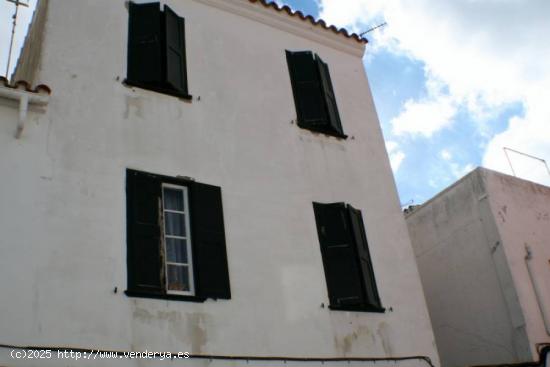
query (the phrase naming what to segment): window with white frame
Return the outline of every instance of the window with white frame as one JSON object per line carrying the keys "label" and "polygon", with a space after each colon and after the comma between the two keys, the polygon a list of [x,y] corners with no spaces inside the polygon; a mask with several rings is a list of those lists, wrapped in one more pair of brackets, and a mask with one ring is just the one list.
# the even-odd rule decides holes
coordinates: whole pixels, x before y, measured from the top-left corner
{"label": "window with white frame", "polygon": [[221,187],[202,183],[184,178],[166,176],[128,169],[126,176],[127,214],[127,253],[128,287],[125,293],[129,296],[201,302],[207,299],[231,299],[225,237]]}
{"label": "window with white frame", "polygon": [[167,293],[174,294],[194,295],[194,291],[191,237],[189,221],[189,217],[188,192],[186,187],[163,183],[162,187],[163,205],[164,233],[163,234],[165,254],[165,276]]}

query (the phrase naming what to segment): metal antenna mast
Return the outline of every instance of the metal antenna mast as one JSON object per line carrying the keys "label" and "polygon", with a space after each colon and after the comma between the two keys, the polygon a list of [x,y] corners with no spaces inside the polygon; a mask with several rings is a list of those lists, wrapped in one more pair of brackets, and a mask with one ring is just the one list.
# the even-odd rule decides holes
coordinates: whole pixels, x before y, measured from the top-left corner
{"label": "metal antenna mast", "polygon": [[13,21],[10,43],[8,57],[6,71],[5,76],[7,80],[8,78],[11,58],[14,39],[15,32],[17,23],[17,19],[18,11],[20,5],[28,8],[28,4],[25,3],[20,0],[5,0],[7,1],[15,4],[15,11],[13,17],[12,15]]}
{"label": "metal antenna mast", "polygon": [[361,37],[367,33],[368,33],[376,29],[384,26],[387,25],[387,22],[384,22],[367,30],[359,34],[360,38]]}
{"label": "metal antenna mast", "polygon": [[508,153],[508,151],[515,152],[513,153],[519,154],[532,159],[537,160],[543,163],[544,164],[549,175],[550,175],[550,170],[548,166],[546,161],[544,159],[525,153],[506,147],[503,147],[503,149],[511,169],[514,176],[516,176],[515,170],[514,170],[510,159]]}

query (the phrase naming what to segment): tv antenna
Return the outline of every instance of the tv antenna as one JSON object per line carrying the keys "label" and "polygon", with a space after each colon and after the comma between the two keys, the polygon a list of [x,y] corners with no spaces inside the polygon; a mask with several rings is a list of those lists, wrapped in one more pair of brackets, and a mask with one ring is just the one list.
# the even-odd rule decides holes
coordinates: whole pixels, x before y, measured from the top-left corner
{"label": "tv antenna", "polygon": [[15,4],[15,11],[13,16],[12,17],[13,20],[11,36],[9,50],[7,64],[5,78],[10,79],[8,77],[13,46],[14,38],[17,22],[17,18],[19,6],[29,7],[28,6],[28,4],[20,0],[5,0],[7,1]]}
{"label": "tv antenna", "polygon": [[387,25],[387,22],[384,22],[367,30],[359,34],[359,37],[364,37],[362,36],[370,32]]}
{"label": "tv antenna", "polygon": [[549,175],[550,175],[550,170],[548,166],[546,161],[544,159],[525,153],[506,147],[503,147],[503,149],[510,167],[513,174],[513,175],[517,177],[517,176],[513,167],[510,159],[508,153],[508,151],[525,156],[526,157],[537,160],[543,163]]}

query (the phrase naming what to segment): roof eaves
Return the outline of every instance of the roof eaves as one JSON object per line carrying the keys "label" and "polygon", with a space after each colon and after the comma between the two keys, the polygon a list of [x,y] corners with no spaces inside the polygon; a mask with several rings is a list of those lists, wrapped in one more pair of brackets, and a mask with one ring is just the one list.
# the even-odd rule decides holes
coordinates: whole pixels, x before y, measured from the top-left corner
{"label": "roof eaves", "polygon": [[288,15],[292,17],[296,16],[300,19],[304,21],[308,21],[315,26],[318,26],[328,30],[330,30],[336,34],[342,35],[348,38],[353,39],[358,42],[365,44],[369,42],[367,39],[355,33],[349,33],[346,29],[342,28],[337,28],[336,26],[332,25],[329,26],[324,20],[320,19],[316,19],[310,15],[306,15],[300,11],[293,11],[289,6],[285,5],[281,7],[273,1],[261,0],[248,0],[249,2],[254,3],[259,3],[265,7],[273,9],[279,12],[284,12]]}
{"label": "roof eaves", "polygon": [[40,84],[32,88],[29,82],[22,80],[17,81],[11,85],[6,77],[0,76],[0,85],[3,85],[4,87],[23,90],[30,93],[47,93],[49,96],[51,93],[51,88],[44,84]]}

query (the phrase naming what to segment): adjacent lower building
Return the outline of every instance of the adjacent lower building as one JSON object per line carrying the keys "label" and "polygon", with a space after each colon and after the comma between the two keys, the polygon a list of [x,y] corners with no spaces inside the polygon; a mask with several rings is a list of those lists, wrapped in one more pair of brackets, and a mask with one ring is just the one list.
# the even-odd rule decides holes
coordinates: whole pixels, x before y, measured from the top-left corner
{"label": "adjacent lower building", "polygon": [[482,168],[478,168],[422,205],[407,209],[405,216],[414,249],[443,366],[450,367],[481,365],[508,364],[538,360],[541,349],[550,342],[550,187],[545,186]]}

